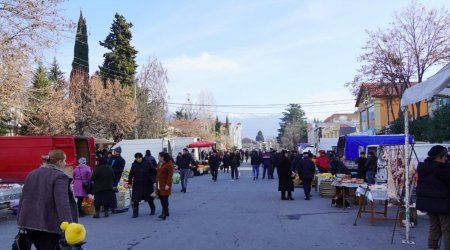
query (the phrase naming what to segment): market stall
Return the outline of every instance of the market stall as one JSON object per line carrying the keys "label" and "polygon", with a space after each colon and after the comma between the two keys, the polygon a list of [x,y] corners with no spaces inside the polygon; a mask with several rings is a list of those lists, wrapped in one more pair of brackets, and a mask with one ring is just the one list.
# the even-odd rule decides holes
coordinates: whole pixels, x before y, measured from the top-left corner
{"label": "market stall", "polygon": [[[405,90],[402,96],[401,103],[401,107],[404,111],[405,127],[405,153],[404,151],[405,158],[408,158],[410,154],[409,141],[407,140],[409,133],[409,121],[408,106],[422,101],[423,100],[432,100],[435,96],[444,97],[450,97],[450,63],[445,66],[434,75],[425,81],[415,85]],[[405,216],[407,221],[409,221],[409,196],[410,198],[409,189],[409,179],[406,179],[406,212]],[[403,242],[408,244],[412,243],[409,237],[409,223],[407,223],[406,230],[406,238]]]}
{"label": "market stall", "polygon": [[[198,142],[191,143],[186,146],[188,148],[210,148],[213,150],[217,149],[216,148],[216,142],[204,141],[196,141]],[[208,161],[199,161],[198,164],[198,168],[194,171],[194,175],[199,175],[208,173],[209,169]]]}

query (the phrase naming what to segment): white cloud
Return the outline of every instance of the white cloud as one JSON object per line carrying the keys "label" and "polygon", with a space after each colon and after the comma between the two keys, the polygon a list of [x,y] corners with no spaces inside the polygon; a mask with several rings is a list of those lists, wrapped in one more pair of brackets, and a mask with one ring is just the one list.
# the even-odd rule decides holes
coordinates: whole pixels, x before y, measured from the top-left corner
{"label": "white cloud", "polygon": [[170,60],[166,65],[169,70],[191,70],[212,71],[237,71],[239,68],[239,63],[230,59],[223,58],[216,56],[214,56],[206,52],[202,52],[198,57],[193,57],[183,56]]}

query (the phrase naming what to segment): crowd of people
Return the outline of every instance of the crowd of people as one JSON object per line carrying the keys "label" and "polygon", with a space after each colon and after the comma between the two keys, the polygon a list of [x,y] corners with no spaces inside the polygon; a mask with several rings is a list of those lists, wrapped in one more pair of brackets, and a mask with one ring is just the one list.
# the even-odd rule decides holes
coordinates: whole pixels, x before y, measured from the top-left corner
{"label": "crowd of people", "polygon": [[[110,152],[98,155],[95,169],[92,173],[85,157],[78,158],[78,166],[74,168],[72,176],[67,175],[64,169],[66,165],[66,155],[62,150],[56,149],[43,156],[43,164],[27,176],[19,205],[17,225],[22,230],[26,230],[29,241],[39,249],[56,249],[61,237],[61,222],[77,223],[79,216],[84,216],[82,205],[83,200],[89,193],[94,195],[95,218],[99,218],[103,206],[104,217],[108,217],[110,211],[115,214],[117,206],[116,192],[126,162],[121,156],[122,148],[116,147]],[[305,200],[311,200],[311,183],[316,173],[349,174],[349,170],[341,160],[332,153],[327,154],[322,150],[317,157],[310,152],[299,153],[295,150],[282,150],[278,153],[275,149],[263,150],[219,152],[213,150],[204,156],[209,162],[212,181],[217,182],[219,169],[228,173],[231,167],[231,178],[237,181],[239,177],[238,168],[243,161],[251,162],[253,181],[259,180],[262,165],[262,179],[274,179],[274,171],[277,170],[278,188],[281,194],[281,200],[294,200],[292,194],[294,186],[292,177],[296,174],[301,175]],[[167,152],[158,152],[157,161],[148,149],[144,154],[136,152],[128,177],[128,184],[131,188],[132,218],[139,217],[139,205],[141,201],[147,202],[150,209],[150,215],[155,215],[156,209],[154,202],[155,197],[159,198],[161,205],[160,219],[165,220],[169,215],[169,197],[172,193],[172,178],[176,168],[181,172],[181,192],[186,193],[189,178],[193,169],[199,166],[187,149],[183,149],[174,161]],[[441,237],[447,249],[450,245],[450,168],[447,148],[435,145],[428,153],[428,158],[418,166],[417,198],[417,209],[428,212],[430,227],[428,243],[430,249],[438,249]],[[369,151],[367,159],[363,153],[356,161],[358,176],[372,185],[377,169],[377,156]]]}

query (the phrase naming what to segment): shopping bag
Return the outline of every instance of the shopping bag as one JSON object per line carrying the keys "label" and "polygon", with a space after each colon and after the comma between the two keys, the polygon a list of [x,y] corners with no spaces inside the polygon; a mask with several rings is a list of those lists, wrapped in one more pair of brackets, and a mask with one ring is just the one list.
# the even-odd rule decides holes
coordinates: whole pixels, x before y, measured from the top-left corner
{"label": "shopping bag", "polygon": [[12,250],[30,250],[32,244],[28,237],[28,236],[25,230],[21,229],[20,229],[17,235],[15,236],[14,241],[12,245]]}
{"label": "shopping bag", "polygon": [[172,183],[175,184],[179,184],[180,182],[180,174],[176,172],[173,174],[172,181]]}

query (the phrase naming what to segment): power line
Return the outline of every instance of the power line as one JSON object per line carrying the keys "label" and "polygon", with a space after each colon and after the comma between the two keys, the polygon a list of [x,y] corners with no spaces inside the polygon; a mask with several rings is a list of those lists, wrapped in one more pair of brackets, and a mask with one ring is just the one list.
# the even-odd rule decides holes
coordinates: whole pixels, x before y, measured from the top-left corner
{"label": "power line", "polygon": [[349,104],[354,103],[355,99],[345,99],[341,100],[333,100],[317,102],[290,103],[278,104],[201,104],[183,103],[167,102],[168,105],[177,106],[187,106],[210,107],[214,107],[218,108],[222,107],[237,108],[276,108],[285,107],[289,105],[290,104],[297,104],[303,106],[301,107],[322,106],[334,105]]}

